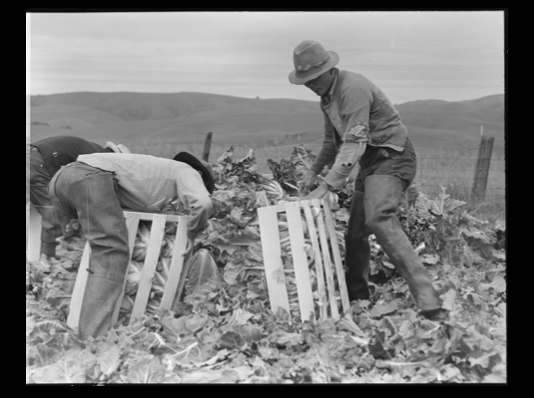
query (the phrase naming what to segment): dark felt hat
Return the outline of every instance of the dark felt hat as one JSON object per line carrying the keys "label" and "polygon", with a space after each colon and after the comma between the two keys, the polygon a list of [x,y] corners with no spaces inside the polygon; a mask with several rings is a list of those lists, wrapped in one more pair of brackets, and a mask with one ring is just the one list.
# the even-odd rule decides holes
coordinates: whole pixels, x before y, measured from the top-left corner
{"label": "dark felt hat", "polygon": [[211,166],[206,162],[197,158],[189,153],[185,152],[181,152],[174,156],[173,160],[185,163],[189,165],[199,172],[201,175],[205,185],[210,194],[213,193],[215,185],[214,184],[214,175]]}
{"label": "dark felt hat", "polygon": [[337,65],[340,59],[338,54],[333,51],[328,51],[318,42],[311,40],[305,40],[296,47],[293,54],[293,60],[295,68],[289,75],[289,81],[293,84],[302,85],[309,81],[314,79]]}

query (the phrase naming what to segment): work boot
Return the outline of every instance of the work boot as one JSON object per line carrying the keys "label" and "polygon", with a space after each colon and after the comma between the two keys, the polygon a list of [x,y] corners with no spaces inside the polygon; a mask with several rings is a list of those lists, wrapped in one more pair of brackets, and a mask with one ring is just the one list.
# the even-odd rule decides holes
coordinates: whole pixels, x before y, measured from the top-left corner
{"label": "work boot", "polygon": [[345,246],[346,250],[345,259],[345,263],[347,267],[346,280],[348,291],[349,300],[369,299],[370,295],[368,282],[370,263],[370,250],[369,237],[370,233],[365,224],[364,203],[364,192],[355,191],[352,198],[349,221],[345,237]]}
{"label": "work boot", "polygon": [[370,231],[375,235],[378,243],[384,250],[393,265],[408,284],[411,292],[422,315],[426,313],[431,314],[441,307],[438,292],[434,289],[427,272],[411,245],[410,241],[404,232],[396,215],[403,189],[401,180],[394,176],[382,175],[372,175],[365,178],[364,185],[365,185],[364,206],[366,218],[365,222]]}

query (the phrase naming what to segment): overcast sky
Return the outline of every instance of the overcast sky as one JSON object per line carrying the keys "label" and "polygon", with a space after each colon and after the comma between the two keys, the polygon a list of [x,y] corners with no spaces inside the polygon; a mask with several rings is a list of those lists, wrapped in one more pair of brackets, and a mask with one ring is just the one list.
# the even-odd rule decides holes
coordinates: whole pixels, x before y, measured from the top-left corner
{"label": "overcast sky", "polygon": [[504,92],[504,11],[446,11],[322,12],[176,12],[104,13],[26,13],[26,93],[34,95],[82,91],[110,92],[121,91],[144,92],[201,92],[253,98],[290,98],[317,101],[315,94],[304,87],[290,84],[287,76],[293,68],[292,53],[296,45],[307,39],[318,40],[328,50],[336,51],[340,57],[339,68],[363,74],[376,83],[395,104],[420,99],[466,100]]}

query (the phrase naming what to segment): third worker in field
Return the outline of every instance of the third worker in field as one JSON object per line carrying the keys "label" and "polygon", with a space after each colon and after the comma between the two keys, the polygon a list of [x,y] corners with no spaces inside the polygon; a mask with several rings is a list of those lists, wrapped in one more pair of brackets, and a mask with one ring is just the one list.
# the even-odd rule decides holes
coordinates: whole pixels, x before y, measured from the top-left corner
{"label": "third worker in field", "polygon": [[26,202],[30,201],[40,215],[42,227],[41,238],[41,253],[51,257],[55,257],[57,244],[56,240],[61,234],[61,228],[57,221],[53,206],[48,194],[48,184],[60,168],[75,161],[79,155],[95,153],[130,153],[129,149],[123,145],[116,145],[112,142],[107,142],[104,147],[76,136],[51,136],[31,143],[27,149],[26,160],[27,195]]}

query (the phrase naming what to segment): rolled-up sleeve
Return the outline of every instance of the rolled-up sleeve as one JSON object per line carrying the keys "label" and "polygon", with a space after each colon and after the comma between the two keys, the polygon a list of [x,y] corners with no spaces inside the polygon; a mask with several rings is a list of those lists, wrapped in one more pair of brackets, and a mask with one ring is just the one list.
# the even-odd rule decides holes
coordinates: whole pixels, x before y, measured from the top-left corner
{"label": "rolled-up sleeve", "polygon": [[324,179],[326,183],[336,189],[342,188],[351,172],[356,165],[359,159],[366,149],[366,142],[362,141],[363,142],[347,143],[343,144],[334,164],[332,168]]}
{"label": "rolled-up sleeve", "polygon": [[369,140],[369,125],[370,109],[372,101],[372,93],[349,86],[342,94],[340,99],[339,110],[344,129],[343,136],[343,142],[336,157],[334,165],[324,180],[328,184],[337,189],[342,187],[361,156],[365,150],[366,144]]}
{"label": "rolled-up sleeve", "polygon": [[369,125],[371,106],[373,100],[373,96],[370,90],[354,86],[348,86],[343,91],[340,98],[339,109],[343,122],[344,131],[343,132],[343,139],[344,143],[366,142],[369,141]]}
{"label": "rolled-up sleeve", "polygon": [[192,233],[197,234],[209,226],[208,220],[212,213],[213,209],[212,202],[209,194],[199,173],[192,168],[183,168],[177,178],[179,200],[186,205],[189,210],[188,228]]}

